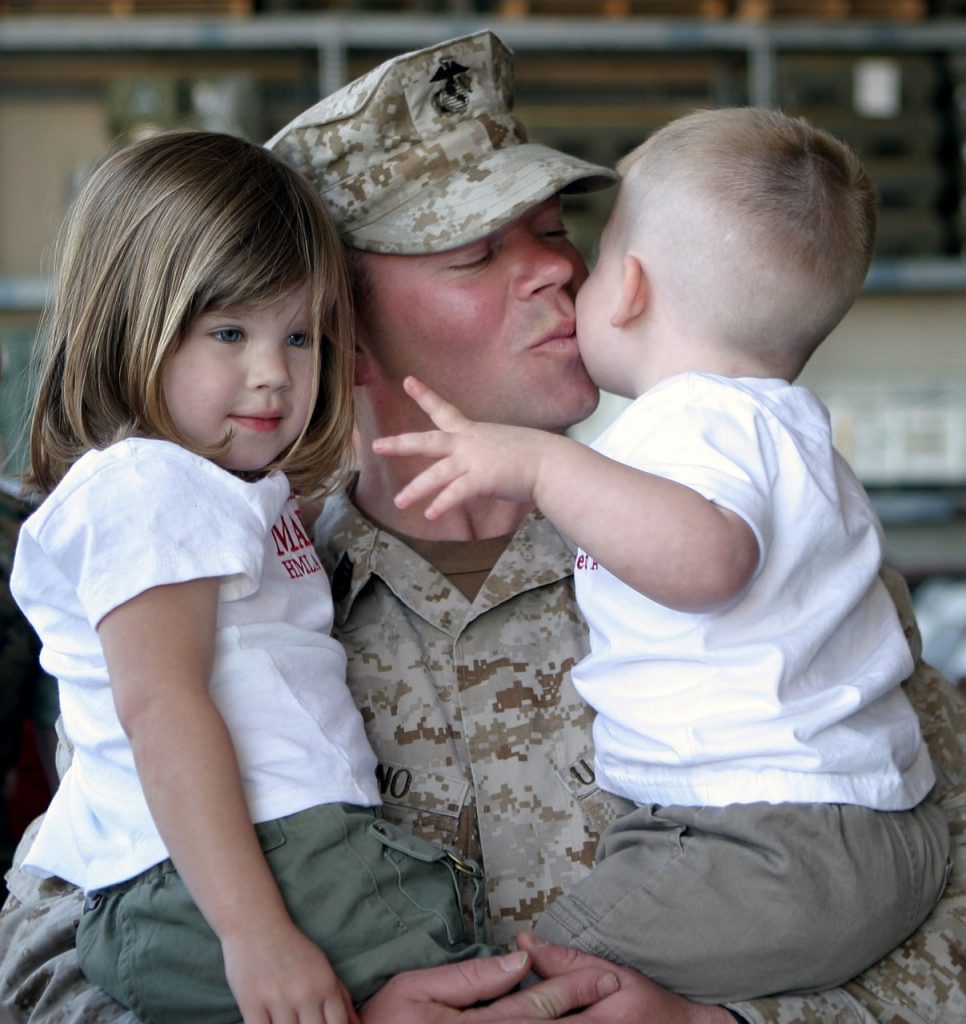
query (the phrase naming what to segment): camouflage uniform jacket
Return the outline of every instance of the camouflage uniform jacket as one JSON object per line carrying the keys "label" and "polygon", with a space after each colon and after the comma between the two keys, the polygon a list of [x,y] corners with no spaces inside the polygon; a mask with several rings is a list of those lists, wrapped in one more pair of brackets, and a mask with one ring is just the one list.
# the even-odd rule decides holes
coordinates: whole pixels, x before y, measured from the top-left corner
{"label": "camouflage uniform jacket", "polygon": [[[489,915],[493,937],[503,942],[538,915],[550,897],[590,870],[599,829],[626,805],[596,789],[590,767],[590,717],[570,684],[569,670],[586,649],[586,635],[572,596],[572,554],[545,520],[533,515],[520,529],[472,604],[404,543],[368,523],[344,498],[330,501],[315,533],[333,578],[338,634],[349,654],[349,677],[379,759],[385,815],[482,858],[487,872]],[[939,780],[937,791],[952,820],[958,862],[945,897],[925,926],[889,957],[842,990],[761,1000],[736,1007],[753,1024],[961,1024],[966,1015],[962,957],[966,942],[965,862],[966,771],[962,745],[966,715],[947,684],[921,664],[910,684],[910,695],[923,717]],[[87,986],[77,970],[71,943],[81,898],[58,882],[37,884],[16,874],[17,891],[0,916],[0,1006],[28,1011],[33,1024],[128,1022],[132,1019]],[[893,590],[912,643],[918,640],[904,584],[895,578]]]}

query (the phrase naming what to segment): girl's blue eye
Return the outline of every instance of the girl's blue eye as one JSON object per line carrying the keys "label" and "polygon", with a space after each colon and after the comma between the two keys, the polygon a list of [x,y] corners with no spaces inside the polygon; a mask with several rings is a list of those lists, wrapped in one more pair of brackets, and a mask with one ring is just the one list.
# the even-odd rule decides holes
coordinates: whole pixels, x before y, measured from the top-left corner
{"label": "girl's blue eye", "polygon": [[295,347],[301,348],[306,347],[309,343],[309,338],[307,332],[302,331],[291,334],[288,339],[289,344]]}
{"label": "girl's blue eye", "polygon": [[243,336],[242,330],[235,328],[222,328],[213,332],[215,338],[223,342],[231,344],[240,341]]}

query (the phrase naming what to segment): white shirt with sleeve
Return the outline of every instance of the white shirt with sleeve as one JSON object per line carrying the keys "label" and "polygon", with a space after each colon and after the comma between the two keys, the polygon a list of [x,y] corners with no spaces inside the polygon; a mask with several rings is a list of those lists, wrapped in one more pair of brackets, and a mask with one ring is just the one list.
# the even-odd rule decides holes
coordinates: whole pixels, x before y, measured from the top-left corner
{"label": "white shirt with sleeve", "polygon": [[894,811],[916,805],[934,785],[934,774],[915,714],[900,688],[914,664],[894,606],[880,580],[883,533],[867,495],[832,444],[828,412],[809,390],[783,381],[689,373],[666,379],[632,403],[594,443],[593,448],[618,461],[678,481],[747,521],[762,552],[753,582],[726,609],[702,614],[678,612],[650,600],[614,577],[582,550],[576,558],[575,593],[590,630],[590,654],[574,669],[573,679],[582,697],[598,712],[594,725],[597,782],[605,789],[645,804],[716,805],[757,802],[841,802]]}
{"label": "white shirt with sleeve", "polygon": [[131,748],[118,719],[96,626],[107,613],[151,587],[207,577],[221,577],[211,695],[231,732],[253,823],[278,818],[319,804],[341,801],[363,806],[379,804],[374,758],[345,682],[345,653],[330,635],[333,613],[329,583],[302,523],[286,477],[277,473],[250,483],[167,441],[135,439],[85,454],[22,527],[11,578],[13,594],[42,640],[41,665],[58,679],[63,723],[74,746],[74,758],[52,801],[24,867],[40,875],[57,875],[89,891],[130,878],[168,857],[138,781]]}

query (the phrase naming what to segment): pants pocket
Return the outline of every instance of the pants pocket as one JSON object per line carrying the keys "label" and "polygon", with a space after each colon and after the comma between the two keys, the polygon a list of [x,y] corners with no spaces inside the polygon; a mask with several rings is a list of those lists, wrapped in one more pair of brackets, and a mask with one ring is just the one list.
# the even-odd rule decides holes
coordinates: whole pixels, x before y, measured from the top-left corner
{"label": "pants pocket", "polygon": [[483,942],[485,933],[483,872],[475,862],[463,857],[454,849],[427,841],[402,831],[378,817],[369,825],[368,834],[384,848],[383,858],[391,867],[397,894],[421,916],[436,921],[449,945],[467,942]]}

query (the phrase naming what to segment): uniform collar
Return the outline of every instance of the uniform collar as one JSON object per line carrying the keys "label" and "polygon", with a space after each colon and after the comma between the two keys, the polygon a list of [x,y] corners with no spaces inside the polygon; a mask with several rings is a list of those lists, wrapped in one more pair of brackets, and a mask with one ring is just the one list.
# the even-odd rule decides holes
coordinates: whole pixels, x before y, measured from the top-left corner
{"label": "uniform collar", "polygon": [[500,558],[472,604],[433,567],[398,538],[375,525],[358,510],[345,492],[329,498],[314,528],[315,543],[331,577],[337,625],[344,624],[357,597],[372,577],[377,576],[403,604],[444,632],[454,637],[476,617],[528,590],[548,585],[572,575],[574,554],[557,531],[538,511],[530,514],[521,525]]}

